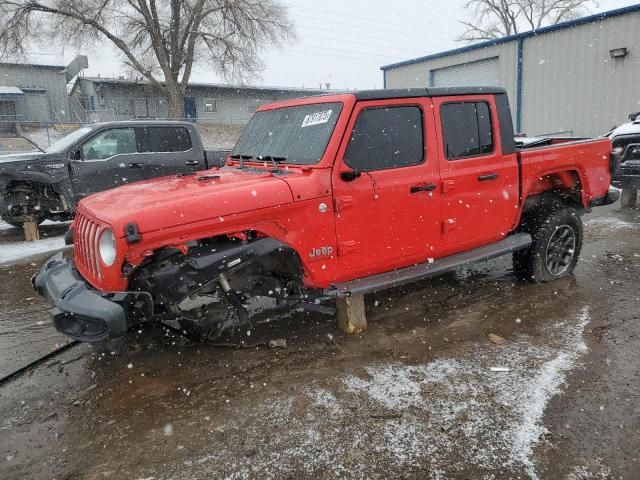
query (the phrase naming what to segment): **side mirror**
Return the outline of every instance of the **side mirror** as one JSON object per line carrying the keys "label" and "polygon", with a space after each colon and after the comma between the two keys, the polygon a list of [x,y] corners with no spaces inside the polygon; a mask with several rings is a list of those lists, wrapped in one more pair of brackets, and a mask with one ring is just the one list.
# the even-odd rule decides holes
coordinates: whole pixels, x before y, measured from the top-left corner
{"label": "side mirror", "polygon": [[81,153],[80,149],[75,149],[77,150],[72,150],[70,153],[70,160],[74,160],[78,161],[82,159],[81,157]]}
{"label": "side mirror", "polygon": [[348,182],[350,182],[360,177],[362,173],[358,170],[353,170],[351,171],[345,171],[340,173],[340,177],[343,181]]}

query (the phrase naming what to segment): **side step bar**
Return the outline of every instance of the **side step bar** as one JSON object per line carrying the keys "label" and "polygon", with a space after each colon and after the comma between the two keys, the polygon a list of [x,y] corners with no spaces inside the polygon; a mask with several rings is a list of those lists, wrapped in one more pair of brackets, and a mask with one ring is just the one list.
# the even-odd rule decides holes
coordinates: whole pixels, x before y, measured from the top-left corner
{"label": "side step bar", "polygon": [[406,284],[454,270],[463,265],[494,258],[505,255],[530,246],[532,242],[531,236],[526,233],[518,233],[508,237],[501,241],[469,251],[436,260],[430,263],[423,263],[397,270],[350,281],[340,284],[336,284],[324,290],[324,294],[333,297],[346,297],[373,292]]}

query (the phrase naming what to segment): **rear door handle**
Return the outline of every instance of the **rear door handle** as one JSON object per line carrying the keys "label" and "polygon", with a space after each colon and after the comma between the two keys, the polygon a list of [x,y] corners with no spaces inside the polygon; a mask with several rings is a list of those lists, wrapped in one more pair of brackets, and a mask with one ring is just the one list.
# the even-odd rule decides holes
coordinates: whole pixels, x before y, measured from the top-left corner
{"label": "rear door handle", "polygon": [[185,160],[185,165],[188,166],[197,166],[201,163],[197,160],[187,160],[186,162]]}
{"label": "rear door handle", "polygon": [[143,168],[143,165],[140,163],[129,163],[129,168],[135,169],[139,169]]}
{"label": "rear door handle", "polygon": [[490,181],[499,178],[499,175],[496,173],[489,173],[491,174],[487,174],[478,176],[478,181]]}
{"label": "rear door handle", "polygon": [[426,184],[424,185],[420,185],[412,186],[410,189],[410,193],[428,192],[434,190],[438,187],[434,184]]}

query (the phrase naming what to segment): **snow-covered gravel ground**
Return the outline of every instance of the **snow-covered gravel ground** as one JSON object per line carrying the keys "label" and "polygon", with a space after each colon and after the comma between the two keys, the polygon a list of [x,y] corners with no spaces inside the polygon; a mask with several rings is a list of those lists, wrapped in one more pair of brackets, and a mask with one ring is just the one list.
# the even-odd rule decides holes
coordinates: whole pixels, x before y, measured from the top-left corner
{"label": "snow-covered gravel ground", "polygon": [[[590,320],[588,307],[584,307],[573,320],[548,323],[544,344],[522,333],[501,347],[491,344],[469,344],[451,358],[443,357],[429,363],[414,365],[399,363],[372,364],[342,376],[336,387],[310,386],[303,392],[282,396],[254,406],[247,415],[247,419],[263,418],[258,424],[234,422],[219,426],[217,430],[233,435],[241,432],[260,449],[245,462],[230,465],[227,460],[238,457],[218,443],[216,451],[193,461],[193,466],[230,479],[265,478],[287,478],[301,471],[324,478],[370,478],[377,473],[368,469],[373,465],[387,465],[391,471],[429,471],[425,478],[436,479],[451,478],[457,464],[464,469],[458,473],[477,478],[539,478],[533,454],[534,448],[542,442],[547,431],[543,424],[545,408],[552,397],[561,393],[567,375],[587,349],[583,339],[583,330]],[[361,422],[345,424],[343,415],[356,416],[364,415]],[[507,368],[505,372],[492,372],[491,367]]]}
{"label": "snow-covered gravel ground", "polygon": [[[0,266],[9,265],[25,261],[32,257],[38,256],[58,251],[67,248],[64,244],[64,236],[47,237],[35,242],[15,241],[6,242],[2,241],[0,244]],[[0,231],[7,232],[12,229],[15,230],[12,226],[4,222],[0,221]],[[62,223],[49,221],[48,220],[42,223],[43,226],[58,225],[63,225]]]}
{"label": "snow-covered gravel ground", "polygon": [[637,225],[633,223],[625,221],[625,220],[617,217],[609,216],[603,216],[601,217],[597,217],[591,218],[585,221],[585,226],[589,227],[602,228],[609,230],[632,229]]}
{"label": "snow-covered gravel ground", "polygon": [[54,252],[65,249],[64,237],[55,237],[53,238],[48,238],[33,242],[23,242],[12,244],[0,244],[0,266],[9,265],[23,261],[32,257]]}

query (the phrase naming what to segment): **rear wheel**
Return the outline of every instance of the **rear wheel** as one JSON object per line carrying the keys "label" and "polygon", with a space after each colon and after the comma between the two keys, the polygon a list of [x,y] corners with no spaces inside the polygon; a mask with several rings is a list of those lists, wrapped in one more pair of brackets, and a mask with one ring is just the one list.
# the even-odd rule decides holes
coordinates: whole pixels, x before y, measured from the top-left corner
{"label": "rear wheel", "polygon": [[638,194],[638,189],[636,188],[627,187],[623,189],[621,195],[621,208],[626,209],[635,208]]}
{"label": "rear wheel", "polygon": [[513,258],[514,272],[523,279],[536,283],[552,281],[572,274],[577,263],[582,246],[583,234],[582,223],[577,211],[570,207],[561,207],[556,209],[545,209],[530,213],[523,221],[522,230],[531,234],[533,242],[529,248],[514,253]]}

